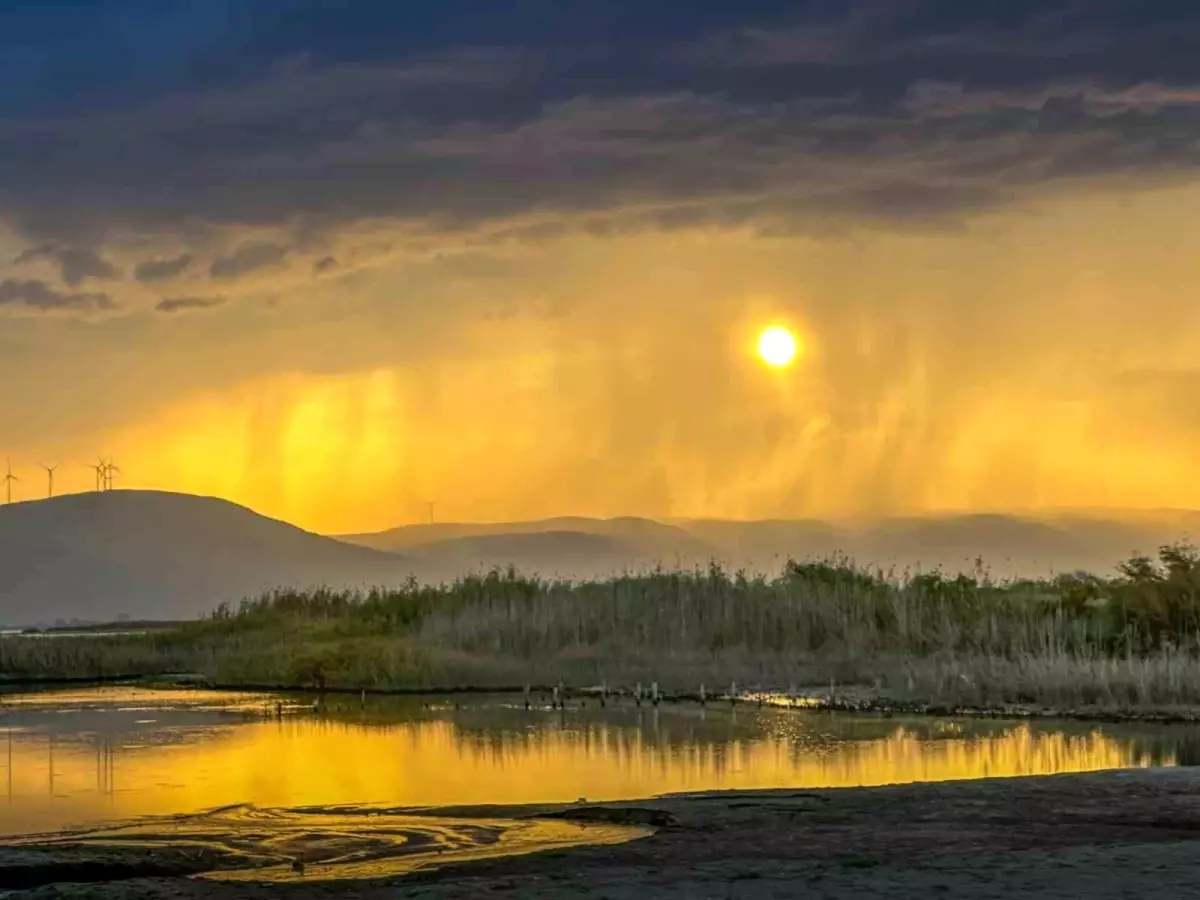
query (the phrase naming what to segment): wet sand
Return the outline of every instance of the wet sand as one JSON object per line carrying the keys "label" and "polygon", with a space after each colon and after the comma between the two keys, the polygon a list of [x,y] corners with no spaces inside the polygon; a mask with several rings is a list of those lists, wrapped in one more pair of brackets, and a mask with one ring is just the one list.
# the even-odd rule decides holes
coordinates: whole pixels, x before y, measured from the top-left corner
{"label": "wet sand", "polygon": [[[517,807],[387,811],[387,815],[458,823],[465,829],[479,822],[547,822],[636,829],[630,841],[447,864],[378,879],[343,881],[296,876],[266,884],[191,876],[136,878],[85,885],[49,885],[9,895],[14,897],[213,898],[292,898],[306,900],[337,896],[451,898],[506,896],[526,898],[671,898],[892,897],[1010,897],[1057,898],[1176,897],[1200,895],[1200,773],[1185,768],[835,790],[735,792],[586,807]],[[0,886],[15,869],[16,855],[33,849],[0,848]],[[69,843],[39,850],[65,862],[73,854],[103,852],[96,846],[73,849]],[[193,870],[213,864],[195,860]]]}
{"label": "wet sand", "polygon": [[517,818],[473,813],[459,816],[384,810],[377,807],[265,809],[242,805],[191,815],[148,817],[126,823],[10,839],[0,844],[0,888],[30,888],[58,882],[120,883],[136,876],[195,877],[219,883],[314,883],[326,881],[374,881],[431,867],[587,845],[592,846],[623,842],[654,833],[646,823],[655,818],[631,810],[631,822],[614,821],[611,809],[589,820],[584,810],[579,818],[542,815]]}

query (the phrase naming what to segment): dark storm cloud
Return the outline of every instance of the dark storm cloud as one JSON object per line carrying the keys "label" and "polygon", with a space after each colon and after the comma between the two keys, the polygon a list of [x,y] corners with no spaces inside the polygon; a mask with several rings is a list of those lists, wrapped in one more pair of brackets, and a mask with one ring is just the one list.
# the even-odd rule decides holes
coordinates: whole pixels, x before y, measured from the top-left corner
{"label": "dark storm cloud", "polygon": [[235,278],[254,271],[277,265],[286,257],[289,248],[265,242],[256,242],[240,246],[229,255],[215,260],[210,267],[210,274],[215,278],[222,279]]}
{"label": "dark storm cloud", "polygon": [[22,253],[15,262],[20,263],[41,258],[47,258],[56,261],[60,268],[62,281],[73,288],[89,277],[102,279],[115,277],[119,274],[116,268],[91,250],[79,248],[59,248],[51,246],[43,246]]}
{"label": "dark storm cloud", "polygon": [[0,308],[18,306],[39,311],[80,311],[101,310],[111,308],[112,304],[108,296],[103,293],[70,293],[58,291],[40,280],[24,280],[6,279],[0,282]]}
{"label": "dark storm cloud", "polygon": [[[116,229],[157,232],[214,224],[330,226],[361,219],[392,219],[452,231],[519,214],[619,214],[638,225],[753,222],[763,228],[795,228],[814,216],[930,218],[990,207],[1033,189],[1080,177],[1190,177],[1200,165],[1200,10],[1189,4],[1111,0],[987,5],[928,0],[835,2],[535,3],[515,8],[468,0],[437,5],[340,3],[337,12],[314,2],[269,0],[139,18],[114,1],[100,25],[84,12],[58,14],[58,31],[17,20],[0,39],[24,50],[3,63],[11,84],[0,92],[0,208],[28,234],[98,243]],[[233,277],[283,260],[260,245],[214,262],[213,277]],[[63,54],[88,27],[106,28],[128,18],[116,51],[100,41],[72,68]],[[163,50],[163,35],[182,44],[175,57]],[[72,265],[77,281],[97,271]],[[141,70],[122,68],[147,53]],[[593,219],[588,228],[623,227]]]}
{"label": "dark storm cloud", "polygon": [[188,310],[207,309],[222,305],[226,302],[226,298],[219,296],[210,296],[208,297],[194,297],[164,298],[155,306],[158,311],[166,313],[173,313]]}
{"label": "dark storm cloud", "polygon": [[179,275],[189,267],[193,260],[192,254],[185,254],[169,259],[146,261],[138,264],[135,270],[135,277],[138,282],[148,283],[168,280]]}

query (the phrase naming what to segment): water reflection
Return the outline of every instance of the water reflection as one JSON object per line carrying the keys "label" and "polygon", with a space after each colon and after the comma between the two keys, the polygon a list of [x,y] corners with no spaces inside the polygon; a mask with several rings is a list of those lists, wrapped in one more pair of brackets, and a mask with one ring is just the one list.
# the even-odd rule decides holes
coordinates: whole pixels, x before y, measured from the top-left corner
{"label": "water reflection", "polygon": [[5,741],[7,802],[0,806],[0,834],[19,834],[147,815],[175,814],[245,803],[271,808],[378,803],[401,806],[620,799],[695,790],[859,785],[1079,771],[1183,762],[1197,757],[1200,732],[977,721],[837,716],[808,711],[690,706],[581,708],[565,711],[529,710],[505,697],[430,704],[417,699],[379,701],[335,700],[318,716],[292,703],[279,719],[273,697],[109,689],[5,698],[0,739]]}

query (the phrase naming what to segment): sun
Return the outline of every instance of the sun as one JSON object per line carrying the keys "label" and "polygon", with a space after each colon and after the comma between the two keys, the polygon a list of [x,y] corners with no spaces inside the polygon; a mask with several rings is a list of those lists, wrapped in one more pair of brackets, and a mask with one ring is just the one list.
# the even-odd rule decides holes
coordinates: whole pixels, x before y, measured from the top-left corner
{"label": "sun", "polygon": [[783,368],[791,364],[795,358],[797,351],[797,341],[795,337],[787,328],[780,326],[774,326],[764,330],[759,336],[757,345],[758,353],[763,362],[774,368]]}

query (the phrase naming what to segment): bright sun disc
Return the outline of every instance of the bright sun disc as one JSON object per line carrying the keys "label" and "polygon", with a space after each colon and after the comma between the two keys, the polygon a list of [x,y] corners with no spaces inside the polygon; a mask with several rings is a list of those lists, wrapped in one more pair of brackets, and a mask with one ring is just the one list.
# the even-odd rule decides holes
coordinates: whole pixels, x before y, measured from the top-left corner
{"label": "bright sun disc", "polygon": [[778,326],[765,329],[758,338],[758,354],[767,365],[778,368],[786,367],[794,360],[797,349],[796,339],[788,329]]}

